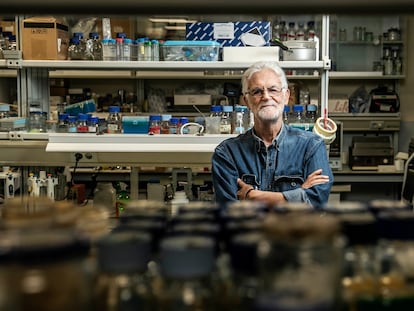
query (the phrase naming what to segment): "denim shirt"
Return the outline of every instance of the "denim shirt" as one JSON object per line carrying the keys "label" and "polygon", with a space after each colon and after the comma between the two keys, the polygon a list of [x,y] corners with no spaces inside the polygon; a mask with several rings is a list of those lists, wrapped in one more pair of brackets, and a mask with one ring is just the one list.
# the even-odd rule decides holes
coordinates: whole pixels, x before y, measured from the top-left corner
{"label": "denim shirt", "polygon": [[[212,175],[216,201],[221,204],[237,200],[237,178],[241,178],[245,174],[255,175],[257,182],[257,190],[281,192],[288,202],[304,202],[310,204],[314,207],[321,207],[327,203],[333,182],[333,175],[329,164],[327,150],[322,138],[311,132],[296,128],[283,124],[281,131],[272,144],[266,148],[264,142],[254,134],[254,130],[250,129],[245,133],[225,140],[217,146],[212,157]],[[313,186],[307,189],[302,189],[301,186],[309,174],[321,168],[322,174],[329,176],[329,182]]]}

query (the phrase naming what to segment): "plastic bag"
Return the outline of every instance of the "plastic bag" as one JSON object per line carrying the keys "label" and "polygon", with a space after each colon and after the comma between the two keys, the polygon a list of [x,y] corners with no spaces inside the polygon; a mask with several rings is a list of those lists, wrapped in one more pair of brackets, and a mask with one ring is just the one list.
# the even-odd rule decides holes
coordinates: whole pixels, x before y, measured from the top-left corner
{"label": "plastic bag", "polygon": [[369,110],[370,95],[367,91],[365,87],[366,86],[361,86],[355,90],[352,94],[349,99],[349,112],[356,113],[368,112]]}

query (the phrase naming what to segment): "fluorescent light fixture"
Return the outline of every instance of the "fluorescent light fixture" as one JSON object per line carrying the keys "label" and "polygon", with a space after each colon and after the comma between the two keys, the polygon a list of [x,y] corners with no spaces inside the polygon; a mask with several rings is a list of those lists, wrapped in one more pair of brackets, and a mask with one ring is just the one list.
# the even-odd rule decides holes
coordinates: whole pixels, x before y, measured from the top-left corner
{"label": "fluorescent light fixture", "polygon": [[149,18],[149,21],[155,23],[175,23],[179,24],[192,23],[196,22],[196,20],[190,20],[183,18]]}

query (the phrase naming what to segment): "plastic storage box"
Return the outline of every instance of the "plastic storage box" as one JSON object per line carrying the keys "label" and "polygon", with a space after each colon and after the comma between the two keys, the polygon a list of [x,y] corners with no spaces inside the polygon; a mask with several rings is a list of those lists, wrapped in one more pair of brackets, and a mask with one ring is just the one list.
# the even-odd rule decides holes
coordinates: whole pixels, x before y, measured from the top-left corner
{"label": "plastic storage box", "polygon": [[166,41],[162,46],[162,50],[164,61],[218,61],[219,57],[219,52],[220,44],[215,41]]}
{"label": "plastic storage box", "polygon": [[149,116],[124,116],[122,117],[122,121],[123,133],[126,134],[148,134],[149,128]]}

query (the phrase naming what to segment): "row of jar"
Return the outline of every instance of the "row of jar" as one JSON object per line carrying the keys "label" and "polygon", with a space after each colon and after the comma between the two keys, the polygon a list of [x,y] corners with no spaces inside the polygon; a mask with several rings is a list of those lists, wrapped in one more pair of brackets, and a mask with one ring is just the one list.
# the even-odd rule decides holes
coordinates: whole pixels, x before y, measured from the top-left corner
{"label": "row of jar", "polygon": [[135,40],[126,37],[126,33],[117,33],[116,38],[105,38],[101,40],[97,32],[90,32],[88,38],[84,38],[83,33],[79,32],[75,32],[72,37],[68,48],[68,60],[93,60],[116,61],[156,61],[160,60],[160,56],[159,41],[154,39],[144,38],[139,38]]}
{"label": "row of jar", "polygon": [[414,248],[412,230],[414,215],[410,206],[404,206],[397,202],[380,202],[391,205],[368,210],[363,203],[350,205],[346,203],[317,210],[301,204],[288,204],[271,207],[249,201],[230,203],[222,208],[211,202],[194,202],[180,206],[174,217],[168,216],[168,207],[162,202],[130,201],[112,228],[108,227],[108,216],[99,206],[79,208],[65,202],[50,203],[24,198],[8,202],[4,207],[1,220],[0,255],[0,308],[6,310],[138,310],[153,311],[198,310],[202,311],[219,310],[257,311],[264,310],[307,310],[322,311],[345,310],[412,310],[414,306],[411,255]]}

